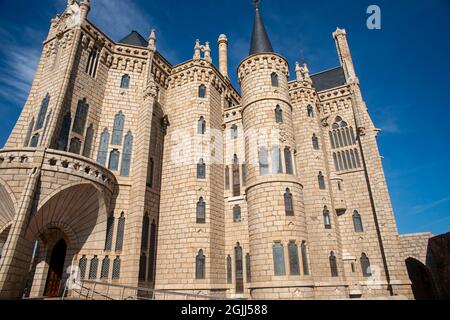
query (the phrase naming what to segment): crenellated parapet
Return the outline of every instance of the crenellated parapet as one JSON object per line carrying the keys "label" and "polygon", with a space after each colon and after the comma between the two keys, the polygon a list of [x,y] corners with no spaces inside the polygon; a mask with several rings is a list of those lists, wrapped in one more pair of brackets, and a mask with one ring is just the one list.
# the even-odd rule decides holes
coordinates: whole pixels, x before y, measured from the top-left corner
{"label": "crenellated parapet", "polygon": [[289,69],[289,65],[286,59],[279,55],[275,53],[269,53],[265,54],[259,54],[251,56],[242,61],[238,68],[238,79],[241,84],[244,78],[244,77],[256,71],[261,70],[275,70],[279,71],[288,78],[290,77]]}

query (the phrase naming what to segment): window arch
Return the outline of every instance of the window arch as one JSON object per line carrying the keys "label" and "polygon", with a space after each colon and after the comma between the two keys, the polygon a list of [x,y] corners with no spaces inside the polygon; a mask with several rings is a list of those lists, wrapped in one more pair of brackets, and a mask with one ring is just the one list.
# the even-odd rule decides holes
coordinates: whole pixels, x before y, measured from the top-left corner
{"label": "window arch", "polygon": [[244,162],[241,167],[242,167],[242,178],[243,186],[246,187],[247,183],[247,167],[245,162]]}
{"label": "window arch", "polygon": [[300,269],[299,260],[298,247],[295,241],[290,241],[288,245],[289,260],[290,270],[290,275],[300,275]]}
{"label": "window arch", "polygon": [[207,223],[206,222],[206,204],[202,196],[197,203],[196,216],[196,223],[201,224]]}
{"label": "window arch", "polygon": [[309,275],[309,266],[307,250],[306,243],[304,240],[301,245],[302,261],[303,268],[303,272],[305,276]]}
{"label": "window arch", "polygon": [[123,176],[128,177],[130,174],[131,163],[133,147],[133,143],[134,139],[133,135],[130,130],[125,137],[123,149],[123,153],[121,165],[120,175]]}
{"label": "window arch", "polygon": [[75,137],[71,139],[69,147],[69,152],[75,154],[79,155],[81,151],[81,147],[82,143],[81,140]]}
{"label": "window arch", "polygon": [[119,256],[117,256],[113,263],[112,279],[114,280],[118,280],[120,277],[121,264],[121,260]]}
{"label": "window arch", "polygon": [[286,170],[286,174],[291,175],[295,174],[294,173],[293,171],[293,167],[292,154],[290,148],[286,147],[284,150],[285,164]]}
{"label": "window arch", "polygon": [[199,86],[198,91],[198,97],[200,98],[204,98],[206,97],[206,93],[207,89],[205,85],[203,85],[203,84]]}
{"label": "window arch", "polygon": [[78,266],[79,267],[79,271],[80,279],[84,280],[86,276],[87,260],[86,255],[83,255],[82,258],[80,258]]}
{"label": "window arch", "polygon": [[124,89],[128,89],[130,84],[130,76],[127,74],[126,74],[122,76],[121,81],[120,88]]}
{"label": "window arch", "polygon": [[366,254],[364,253],[362,253],[360,260],[362,272],[364,277],[368,277],[372,276],[370,261]]}
{"label": "window arch", "polygon": [[200,159],[197,165],[197,179],[205,179],[206,177],[206,165],[203,159],[204,158]]}
{"label": "window arch", "polygon": [[231,139],[234,140],[238,138],[238,126],[235,124],[231,126]]}
{"label": "window arch", "polygon": [[206,121],[204,117],[202,116],[201,116],[198,121],[198,125],[197,132],[198,134],[202,135],[206,133]]}
{"label": "window arch", "polygon": [[89,106],[86,101],[86,99],[85,99],[78,101],[78,104],[72,129],[72,131],[81,135],[85,134],[84,133],[85,128],[88,115],[89,111]]}
{"label": "window arch", "polygon": [[118,222],[117,232],[116,243],[115,251],[122,251],[123,247],[124,238],[125,224],[125,216],[124,212],[122,212]]}
{"label": "window arch", "polygon": [[112,145],[121,145],[122,143],[123,133],[124,131],[125,117],[121,110],[120,112],[115,115],[113,130],[111,142]]}
{"label": "window arch", "polygon": [[269,167],[268,156],[268,152],[266,147],[261,147],[259,150],[259,159],[260,175],[268,175],[269,173]]}
{"label": "window arch", "polygon": [[227,256],[227,262],[226,260],[227,266],[227,282],[228,284],[232,284],[232,259],[230,255]]}
{"label": "window arch", "polygon": [[32,133],[35,121],[34,120],[34,116],[30,121],[28,126],[27,133],[24,140],[24,147],[28,147],[29,146]]}
{"label": "window arch", "polygon": [[313,148],[314,150],[318,150],[320,149],[319,140],[316,134],[314,133],[312,138],[312,142]]}
{"label": "window arch", "polygon": [[31,139],[30,146],[32,148],[36,148],[38,147],[40,135],[39,134],[35,134]]}
{"label": "window arch", "polygon": [[276,123],[278,124],[282,124],[283,122],[283,111],[279,105],[277,105],[275,109],[275,115]]}
{"label": "window arch", "polygon": [[278,87],[279,85],[279,77],[277,73],[275,72],[274,71],[271,75],[271,83],[273,87]]}
{"label": "window arch", "polygon": [[205,279],[206,260],[206,258],[202,249],[200,249],[197,256],[196,257],[196,279]]}
{"label": "window arch", "polygon": [[337,260],[334,252],[332,251],[330,254],[329,260],[330,264],[331,274],[332,277],[337,277],[339,276],[338,271],[337,264]]}
{"label": "window arch", "polygon": [[272,148],[272,173],[275,174],[282,174],[283,172],[281,155],[281,151],[279,147],[277,146],[276,146]]}
{"label": "window arch", "polygon": [[307,107],[307,111],[308,117],[313,118],[315,117],[314,110],[312,105],[308,105]]}
{"label": "window arch", "polygon": [[240,222],[241,222],[242,217],[241,216],[241,207],[239,205],[235,205],[233,208],[233,220],[235,223]]}
{"label": "window arch", "polygon": [[249,253],[247,253],[246,256],[246,277],[247,283],[250,283],[251,281],[251,257]]}
{"label": "window arch", "polygon": [[235,197],[240,196],[241,192],[240,189],[240,171],[239,173],[240,168],[239,164],[239,160],[236,154],[235,154],[233,158],[232,175],[233,173],[233,196]]}
{"label": "window arch", "polygon": [[102,165],[105,166],[107,158],[107,154],[109,145],[109,139],[110,135],[107,128],[105,128],[100,137],[99,149],[98,151],[97,162]]}
{"label": "window arch", "polygon": [[70,127],[71,125],[72,120],[71,113],[69,112],[64,115],[58,139],[57,149],[62,151],[66,151],[69,140]]}
{"label": "window arch", "polygon": [[89,277],[90,280],[94,280],[97,279],[98,267],[98,257],[96,254],[91,260],[90,266]]}
{"label": "window arch", "polygon": [[113,236],[113,232],[114,228],[115,220],[113,213],[111,213],[107,220],[106,236],[105,241],[105,251],[110,251],[112,248]]}
{"label": "window arch", "polygon": [[117,149],[113,149],[110,153],[108,168],[113,171],[117,171],[119,166],[120,153]]}
{"label": "window arch", "polygon": [[42,100],[36,123],[34,130],[38,130],[42,128],[43,127],[45,118],[49,104],[50,100],[50,97],[48,93],[47,94],[43,100]]}
{"label": "window arch", "polygon": [[275,276],[285,276],[286,274],[285,262],[284,249],[282,243],[274,243],[273,248],[274,270]]}
{"label": "window arch", "polygon": [[83,156],[89,158],[91,157],[92,150],[92,146],[94,135],[94,131],[93,124],[91,124],[86,131],[85,140],[83,148]]}
{"label": "window arch", "polygon": [[353,219],[354,228],[355,232],[361,233],[364,232],[363,224],[362,222],[362,218],[358,211],[355,210],[352,217]]}
{"label": "window arch", "polygon": [[324,225],[326,229],[331,229],[332,225],[331,223],[331,219],[330,212],[327,206],[325,206],[323,212]]}
{"label": "window arch", "polygon": [[239,241],[236,245],[235,250],[235,263],[236,283],[236,290],[235,288],[236,293],[243,293],[244,288],[243,287],[244,274],[243,273],[243,261],[242,246],[241,248]]}
{"label": "window arch", "polygon": [[108,279],[109,276],[110,260],[108,256],[107,256],[103,259],[102,263],[100,279]]}
{"label": "window arch", "polygon": [[321,171],[320,173],[319,171],[318,179],[319,189],[324,190],[326,189],[325,177],[324,176]]}
{"label": "window arch", "polygon": [[293,198],[292,193],[291,193],[289,188],[287,188],[285,194],[284,194],[285,212],[287,216],[294,216]]}

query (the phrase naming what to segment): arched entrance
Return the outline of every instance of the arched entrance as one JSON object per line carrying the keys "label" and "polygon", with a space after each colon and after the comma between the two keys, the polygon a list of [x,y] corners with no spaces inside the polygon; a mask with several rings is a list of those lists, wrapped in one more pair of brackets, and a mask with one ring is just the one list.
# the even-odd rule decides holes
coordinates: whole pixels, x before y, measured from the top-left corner
{"label": "arched entrance", "polygon": [[52,251],[49,267],[49,270],[45,287],[44,296],[49,297],[58,297],[60,294],[63,276],[64,270],[64,266],[66,257],[67,249],[67,244],[62,238],[54,247]]}
{"label": "arched entrance", "polygon": [[416,300],[434,300],[438,298],[435,288],[432,275],[430,271],[424,264],[417,260],[413,258],[409,258],[406,260],[406,264],[410,280],[411,280],[413,293]]}

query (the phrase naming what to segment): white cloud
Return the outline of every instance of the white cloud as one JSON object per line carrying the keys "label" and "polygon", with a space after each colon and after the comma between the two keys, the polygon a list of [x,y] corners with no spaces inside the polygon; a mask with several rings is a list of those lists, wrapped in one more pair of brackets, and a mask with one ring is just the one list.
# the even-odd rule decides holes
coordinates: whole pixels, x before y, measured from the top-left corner
{"label": "white cloud", "polygon": [[429,203],[413,206],[413,214],[418,214],[426,212],[439,206],[450,201],[450,197],[446,197]]}

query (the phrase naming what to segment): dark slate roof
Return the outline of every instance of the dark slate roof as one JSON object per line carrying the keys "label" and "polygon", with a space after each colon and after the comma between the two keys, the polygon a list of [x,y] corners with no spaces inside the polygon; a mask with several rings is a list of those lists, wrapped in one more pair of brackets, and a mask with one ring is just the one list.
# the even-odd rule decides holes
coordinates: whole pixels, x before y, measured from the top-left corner
{"label": "dark slate roof", "polygon": [[132,31],[131,33],[117,43],[131,45],[141,47],[147,47],[148,45],[148,43],[143,36],[142,36],[136,31]]}
{"label": "dark slate roof", "polygon": [[255,18],[252,36],[250,52],[249,54],[251,55],[255,54],[262,53],[274,52],[273,48],[266,30],[261,16],[258,8],[257,7]]}
{"label": "dark slate roof", "polygon": [[346,84],[346,80],[343,68],[341,66],[332,69],[315,74],[311,76],[315,88],[318,92],[338,87]]}

